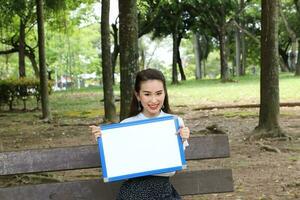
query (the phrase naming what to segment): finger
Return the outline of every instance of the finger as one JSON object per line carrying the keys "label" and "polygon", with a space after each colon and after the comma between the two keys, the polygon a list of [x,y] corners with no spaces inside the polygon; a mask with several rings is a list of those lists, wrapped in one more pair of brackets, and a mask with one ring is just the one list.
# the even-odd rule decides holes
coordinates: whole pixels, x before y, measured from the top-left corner
{"label": "finger", "polygon": [[95,135],[95,141],[98,141],[98,137],[99,139],[101,135],[97,134],[99,135],[95,134],[94,137]]}
{"label": "finger", "polygon": [[186,127],[182,129],[181,132],[181,136],[185,138],[187,138],[189,135],[189,129]]}

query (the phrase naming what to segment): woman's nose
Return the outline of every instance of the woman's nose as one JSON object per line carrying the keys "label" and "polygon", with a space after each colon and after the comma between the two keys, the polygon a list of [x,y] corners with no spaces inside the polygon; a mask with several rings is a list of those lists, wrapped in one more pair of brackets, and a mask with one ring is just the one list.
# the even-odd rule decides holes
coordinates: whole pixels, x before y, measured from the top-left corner
{"label": "woman's nose", "polygon": [[157,99],[155,95],[153,95],[151,99],[151,102],[157,102]]}

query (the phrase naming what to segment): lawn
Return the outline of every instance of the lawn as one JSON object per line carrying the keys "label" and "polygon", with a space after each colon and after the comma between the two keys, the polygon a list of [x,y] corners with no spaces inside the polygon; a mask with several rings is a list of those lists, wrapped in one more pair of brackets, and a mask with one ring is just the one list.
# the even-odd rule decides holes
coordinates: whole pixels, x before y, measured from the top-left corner
{"label": "lawn", "polygon": [[[209,79],[205,80],[190,80],[181,82],[177,85],[172,85],[168,82],[168,90],[171,107],[183,105],[188,106],[198,106],[237,104],[259,103],[260,99],[259,76],[246,76],[244,77],[239,77],[234,79],[234,82],[222,83],[218,80],[213,80]],[[65,116],[82,116],[97,117],[103,115],[102,88],[94,88],[75,89],[67,91],[54,92],[51,96],[51,108],[54,115]],[[281,74],[280,79],[280,102],[291,102],[300,101],[300,77],[296,77],[292,74]],[[115,94],[118,100],[119,99],[120,93],[117,86],[115,86]],[[115,103],[119,111],[119,102]]]}

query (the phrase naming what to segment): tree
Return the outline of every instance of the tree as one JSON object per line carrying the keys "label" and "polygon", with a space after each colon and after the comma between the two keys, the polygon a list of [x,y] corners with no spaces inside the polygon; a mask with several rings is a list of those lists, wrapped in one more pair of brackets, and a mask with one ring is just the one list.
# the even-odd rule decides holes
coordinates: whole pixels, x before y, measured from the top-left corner
{"label": "tree", "polygon": [[51,119],[51,115],[49,105],[48,79],[45,55],[45,40],[44,27],[43,0],[36,0],[37,21],[38,29],[38,36],[39,56],[40,76],[40,90],[41,94],[42,114],[42,118],[46,121],[52,120]]}
{"label": "tree", "polygon": [[[2,51],[1,54],[5,54],[17,52],[19,53],[19,77],[26,77],[25,61],[25,57],[30,52],[27,48],[28,45],[25,40],[26,38],[26,30],[34,20],[33,21],[32,17],[34,13],[31,8],[34,6],[34,1],[27,1],[21,0],[23,1],[1,1],[0,12],[1,12],[0,27],[1,30],[10,30],[15,29],[16,32],[12,35],[9,36],[9,38],[4,38],[1,34],[1,43],[12,46],[14,48],[4,51]],[[34,70],[36,70],[36,65],[35,67],[33,63]],[[31,26],[29,30],[33,27]]]}
{"label": "tree", "polygon": [[[300,41],[298,37],[298,52],[297,61],[295,73],[295,76],[300,76]],[[299,21],[300,15],[300,1],[298,0],[294,0],[294,3],[296,7],[298,20],[296,21]]]}
{"label": "tree", "polygon": [[105,120],[110,121],[115,121],[116,119],[116,109],[114,101],[113,85],[112,66],[111,62],[110,41],[110,33],[109,16],[110,4],[110,0],[102,0],[101,9],[101,39],[102,61],[102,72],[103,84],[104,104],[105,116]]}
{"label": "tree", "polygon": [[278,0],[262,0],[261,3],[262,8],[261,13],[262,32],[261,35],[261,68],[260,91],[260,100],[259,123],[256,128],[259,137],[274,137],[283,136],[279,123],[279,83],[278,76],[279,72],[278,67],[279,67],[278,52]]}
{"label": "tree", "polygon": [[154,27],[154,34],[153,32],[154,37],[160,37],[164,36],[171,35],[173,40],[172,45],[173,45],[172,52],[172,84],[178,84],[178,74],[177,65],[181,76],[181,80],[186,80],[181,60],[180,54],[180,50],[179,50],[182,38],[186,37],[186,29],[187,31],[186,23],[184,15],[184,7],[182,3],[178,1],[171,2],[167,1],[162,1],[160,8],[160,14],[159,12],[160,20]]}
{"label": "tree", "polygon": [[[240,40],[240,46],[241,50],[240,55],[242,56],[240,64],[239,73],[239,75],[245,75],[246,61],[246,50],[245,39],[245,35],[243,30],[240,30],[239,38]],[[242,29],[244,29],[245,24],[244,23],[244,12],[241,14],[242,16],[240,21]],[[245,6],[245,2],[244,0],[240,0],[240,8],[244,8]]]}
{"label": "tree", "polygon": [[197,19],[197,23],[202,25],[205,29],[209,29],[213,36],[217,39],[219,43],[220,53],[220,64],[221,80],[225,82],[229,80],[229,73],[227,57],[227,49],[226,45],[227,41],[227,30],[230,25],[231,27],[231,19],[235,18],[236,13],[232,12],[237,8],[237,2],[229,0],[225,1],[214,1],[206,0],[198,1],[194,0],[189,4],[187,6],[189,11],[194,18]]}
{"label": "tree", "polygon": [[[285,15],[283,12],[282,7],[280,1],[279,3],[279,13],[282,20],[286,29],[286,33],[288,34],[289,40],[289,45],[290,43],[291,44],[290,60],[290,64],[291,65],[287,65],[289,70],[291,71],[295,71],[296,65],[296,54],[298,42],[299,38],[297,38],[297,33],[291,28]],[[288,62],[286,63],[288,64]]]}
{"label": "tree", "polygon": [[183,68],[179,49],[181,41],[186,35],[187,28],[185,26],[185,20],[182,3],[178,1],[169,1],[165,0],[161,1],[155,0],[147,0],[143,1],[139,1],[139,36],[140,36],[151,31],[153,32],[152,38],[161,38],[166,36],[171,35],[173,40],[172,65],[172,83],[174,84],[178,83],[178,75],[177,64],[181,76],[181,80],[186,80]]}
{"label": "tree", "polygon": [[111,24],[112,30],[111,35],[112,33],[113,39],[113,44],[114,42],[113,48],[113,52],[111,54],[112,71],[112,73],[113,84],[115,84],[115,79],[114,75],[116,70],[115,67],[116,69],[117,59],[120,51],[119,40],[119,34],[118,36],[119,31],[117,25],[118,22],[117,21],[118,17],[115,21],[115,23]]}
{"label": "tree", "polygon": [[[239,76],[245,75],[244,63],[245,57],[245,47],[244,42],[245,44],[243,32],[244,31],[240,30],[236,25],[235,28],[235,61],[236,71],[236,75]],[[240,24],[241,27],[244,28],[243,19],[243,14],[240,15],[242,16],[237,15],[236,20],[237,23]],[[240,0],[239,3],[239,9],[236,11],[239,12],[239,10],[244,8],[244,0]]]}
{"label": "tree", "polygon": [[[0,55],[7,55],[13,53],[19,53],[20,69],[20,74],[26,74],[27,76],[24,66],[25,56],[30,60],[36,77],[40,76],[39,75],[38,67],[37,65],[35,51],[38,45],[37,44],[36,36],[35,32],[36,28],[36,9],[34,9],[36,4],[35,0],[20,0],[16,1],[10,0],[0,0],[0,26],[1,34],[0,42],[6,46],[5,50],[0,50]],[[56,33],[60,31],[61,33],[61,29],[57,27],[63,23],[61,22],[72,21],[77,20],[73,18],[68,21],[68,18],[71,12],[68,12],[77,9],[81,5],[86,5],[95,2],[95,0],[65,1],[67,0],[45,0],[44,10],[46,10],[44,18],[44,21],[46,21],[46,27],[54,29]]]}
{"label": "tree", "polygon": [[199,42],[200,38],[199,37],[199,33],[194,33],[193,36],[193,40],[195,60],[196,67],[195,68],[195,75],[196,79],[202,79],[203,75],[201,63],[201,52],[202,54]]}
{"label": "tree", "polygon": [[135,76],[138,70],[138,32],[137,11],[136,0],[119,0],[119,28],[120,50],[120,67],[121,83],[120,81],[121,98],[120,119],[122,120],[128,116],[130,109],[131,98],[134,86]]}
{"label": "tree", "polygon": [[19,33],[19,77],[24,77],[26,76],[25,63],[25,25],[24,21],[21,16],[20,18],[20,22]]}

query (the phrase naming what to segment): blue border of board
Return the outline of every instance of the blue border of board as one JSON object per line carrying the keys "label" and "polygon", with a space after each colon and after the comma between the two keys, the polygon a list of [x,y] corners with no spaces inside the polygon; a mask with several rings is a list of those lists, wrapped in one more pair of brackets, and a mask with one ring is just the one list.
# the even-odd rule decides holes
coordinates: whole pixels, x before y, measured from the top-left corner
{"label": "blue border of board", "polygon": [[[179,134],[177,134],[178,142],[180,153],[181,160],[181,164],[182,165],[169,168],[165,168],[157,170],[153,170],[144,172],[136,173],[125,175],[113,177],[107,177],[107,171],[103,146],[103,142],[101,137],[98,138],[98,145],[101,163],[102,169],[102,175],[105,183],[106,182],[110,182],[137,177],[145,176],[149,175],[158,174],[176,171],[181,170],[186,168],[186,163],[183,145],[182,140]],[[105,130],[124,127],[137,125],[150,123],[164,121],[170,120],[174,120],[174,124],[177,132],[179,129],[179,122],[178,117],[172,115],[168,115],[168,116],[159,117],[142,120],[135,121],[131,122],[117,123],[115,124],[101,125],[101,130]]]}

